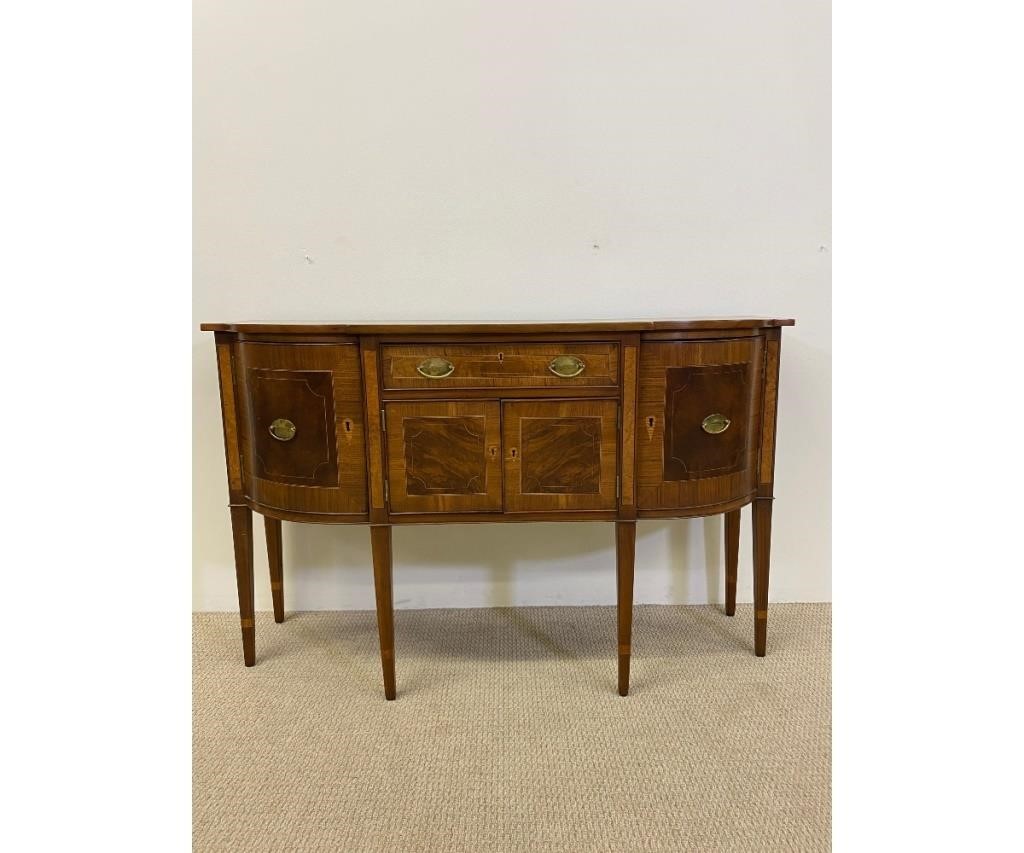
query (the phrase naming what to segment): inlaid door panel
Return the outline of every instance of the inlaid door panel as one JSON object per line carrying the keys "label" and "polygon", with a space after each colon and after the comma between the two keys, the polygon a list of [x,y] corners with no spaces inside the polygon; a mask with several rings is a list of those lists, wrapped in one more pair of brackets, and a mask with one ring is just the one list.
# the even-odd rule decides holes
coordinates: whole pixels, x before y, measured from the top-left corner
{"label": "inlaid door panel", "polygon": [[638,506],[642,509],[688,509],[733,501],[749,496],[756,487],[756,449],[759,445],[764,343],[762,337],[731,340],[645,343],[641,347],[636,435],[637,455]]}
{"label": "inlaid door panel", "polygon": [[269,507],[288,511],[332,514],[365,513],[367,509],[363,409],[357,345],[349,344],[276,344],[245,342],[238,344],[236,371],[240,399],[242,464],[245,494],[252,500]]}
{"label": "inlaid door panel", "polygon": [[332,371],[328,370],[309,371],[269,369],[249,367],[246,378],[253,417],[252,468],[257,476],[288,483],[323,486],[338,485],[337,450],[335,443]]}
{"label": "inlaid door panel", "polygon": [[616,508],[617,400],[539,400],[504,402],[502,411],[505,496],[505,511],[524,512],[559,510],[600,510]]}
{"label": "inlaid door panel", "polygon": [[663,450],[665,480],[689,480],[720,476],[741,471],[746,467],[752,395],[749,385],[751,368],[749,363],[676,367],[666,368],[664,450]]}
{"label": "inlaid door panel", "polygon": [[385,405],[390,506],[393,513],[420,512],[445,512],[502,511],[502,480],[500,438],[500,403],[490,401],[432,401],[428,402],[392,402]]}

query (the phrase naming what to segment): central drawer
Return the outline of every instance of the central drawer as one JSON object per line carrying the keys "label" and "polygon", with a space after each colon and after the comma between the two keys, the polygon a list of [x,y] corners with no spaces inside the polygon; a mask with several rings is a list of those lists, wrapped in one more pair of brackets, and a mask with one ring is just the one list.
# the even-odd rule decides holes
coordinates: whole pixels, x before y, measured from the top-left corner
{"label": "central drawer", "polygon": [[613,342],[599,343],[554,342],[548,343],[397,344],[380,346],[384,389],[446,388],[451,389],[491,388],[617,387],[619,382],[619,345]]}

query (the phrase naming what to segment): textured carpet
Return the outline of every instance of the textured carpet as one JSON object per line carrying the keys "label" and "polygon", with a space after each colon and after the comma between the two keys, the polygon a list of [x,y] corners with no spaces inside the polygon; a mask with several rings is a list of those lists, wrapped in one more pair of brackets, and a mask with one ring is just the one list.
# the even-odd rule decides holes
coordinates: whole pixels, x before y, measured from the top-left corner
{"label": "textured carpet", "polygon": [[741,605],[730,619],[717,607],[638,606],[635,611],[632,691],[628,699],[616,696],[614,608],[541,608],[396,611],[397,702],[383,699],[374,615],[368,612],[289,614],[283,626],[264,613],[257,617],[257,666],[243,667],[238,619],[233,613],[194,615],[194,844],[196,851],[700,851],[829,850],[830,840],[830,606],[818,604],[773,604],[770,611],[768,657],[758,660],[752,654],[752,609]]}

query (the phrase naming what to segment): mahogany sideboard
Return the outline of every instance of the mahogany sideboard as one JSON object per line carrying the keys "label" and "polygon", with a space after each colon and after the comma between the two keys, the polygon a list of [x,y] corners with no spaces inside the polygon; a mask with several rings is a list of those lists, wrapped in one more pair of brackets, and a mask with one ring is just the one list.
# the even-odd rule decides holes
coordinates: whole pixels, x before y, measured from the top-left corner
{"label": "mahogany sideboard", "polygon": [[636,520],[725,514],[726,614],[735,614],[740,508],[752,503],[754,571],[754,652],[763,657],[766,649],[770,545],[781,327],[794,324],[792,319],[703,319],[533,324],[385,325],[299,325],[208,323],[200,328],[215,333],[244,660],[246,667],[255,664],[252,510],[264,515],[275,620],[284,622],[281,521],[369,525],[385,697],[395,699],[391,528],[396,524],[534,521],[607,521],[616,524],[618,694],[628,695]]}

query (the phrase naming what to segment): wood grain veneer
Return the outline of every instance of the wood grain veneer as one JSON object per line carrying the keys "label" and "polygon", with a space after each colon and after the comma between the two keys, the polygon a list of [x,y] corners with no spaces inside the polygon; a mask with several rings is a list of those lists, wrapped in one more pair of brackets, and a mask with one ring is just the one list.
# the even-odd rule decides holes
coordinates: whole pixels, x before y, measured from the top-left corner
{"label": "wood grain veneer", "polygon": [[[384,345],[381,349],[385,389],[403,389],[528,388],[536,387],[557,389],[600,386],[613,387],[618,383],[618,343],[554,342],[550,343],[429,344]],[[552,360],[560,356],[578,357],[584,365],[582,372],[575,376],[558,376],[549,367]],[[451,375],[433,378],[422,375],[417,368],[429,359],[439,359],[451,365]]]}
{"label": "wood grain veneer", "polygon": [[[641,348],[636,435],[638,496],[639,509],[668,509],[715,506],[748,496],[756,487],[757,473],[755,455],[760,434],[763,365],[762,338],[751,339],[645,343]],[[714,413],[722,413],[733,421],[722,435],[709,435],[700,429],[703,418]]]}
{"label": "wood grain veneer", "polygon": [[523,512],[586,510],[614,510],[616,506],[616,459],[618,443],[617,419],[618,403],[614,400],[542,400],[538,401],[507,401],[502,406],[505,512]]}
{"label": "wood grain veneer", "polygon": [[500,449],[500,404],[496,402],[398,402],[385,404],[387,446],[387,475],[391,512],[455,512],[500,510],[502,506],[502,463]]}

